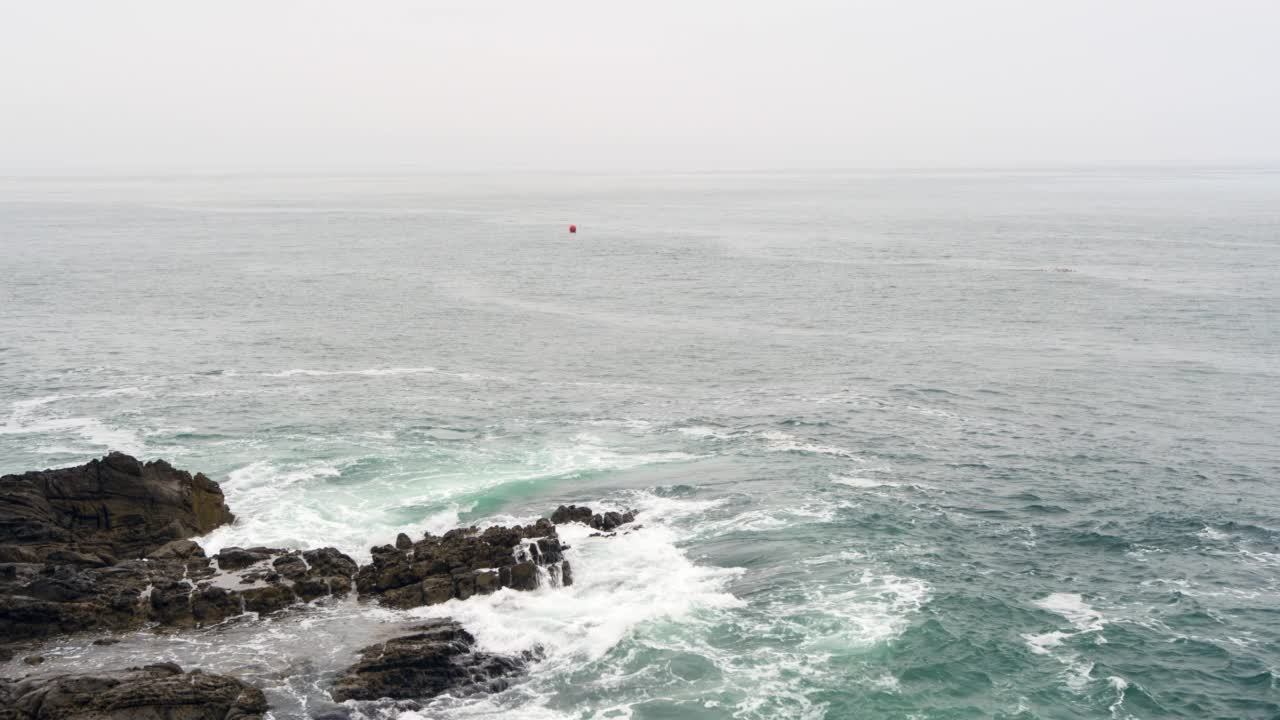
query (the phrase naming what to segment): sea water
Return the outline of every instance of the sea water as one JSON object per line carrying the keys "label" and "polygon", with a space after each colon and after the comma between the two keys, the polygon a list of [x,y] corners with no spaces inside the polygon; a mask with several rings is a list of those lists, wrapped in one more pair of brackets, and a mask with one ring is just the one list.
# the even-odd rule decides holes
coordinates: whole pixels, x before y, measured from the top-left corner
{"label": "sea water", "polygon": [[565,526],[575,585],[480,597],[404,612],[343,599],[268,617],[244,616],[204,632],[136,632],[105,648],[79,636],[51,641],[41,673],[166,660],[240,676],[266,690],[277,718],[298,718],[327,707],[323,688],[360,650],[426,617],[454,616],[490,651],[540,650],[543,659],[499,695],[439,698],[420,707],[364,706],[361,715],[384,718],[1276,718],[1280,707],[1280,174],[1268,171],[1139,170],[603,176],[381,174],[22,178],[0,179],[0,473],[77,464],[115,449],[204,472],[221,483],[238,521],[200,540],[211,551],[230,545],[335,546],[362,561],[397,534],[530,520],[565,502],[639,511],[636,530],[607,539]]}

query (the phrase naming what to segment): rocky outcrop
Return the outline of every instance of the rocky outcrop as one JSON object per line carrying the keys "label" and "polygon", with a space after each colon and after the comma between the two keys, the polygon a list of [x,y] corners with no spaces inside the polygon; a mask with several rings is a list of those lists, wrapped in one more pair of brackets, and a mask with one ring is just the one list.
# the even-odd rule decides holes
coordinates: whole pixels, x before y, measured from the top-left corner
{"label": "rocky outcrop", "polygon": [[[577,521],[606,534],[634,520],[634,512],[594,513],[587,507],[561,506],[550,517],[525,526],[456,529],[439,536],[428,533],[416,541],[402,532],[393,543],[371,548],[372,562],[362,567],[333,547],[302,551],[262,547],[227,547],[210,558],[192,538],[234,520],[216,483],[157,461],[145,463],[114,452],[82,466],[0,477],[0,660],[30,652],[26,641],[81,631],[121,631],[152,624],[182,628],[209,626],[246,613],[270,614],[296,604],[353,592],[393,608],[410,608],[496,592],[571,585],[573,576],[555,525]],[[116,672],[0,680],[0,720],[148,718],[182,720],[258,718],[268,709],[260,692],[234,679],[162,664]],[[336,700],[425,699],[446,691],[455,694],[499,690],[535,656],[508,657],[476,651],[474,639],[454,621],[446,619],[419,625],[412,634],[362,649],[359,661],[336,681],[331,694]],[[39,653],[24,657],[32,672],[48,672]]]}
{"label": "rocky outcrop", "polygon": [[206,533],[234,520],[218,484],[201,474],[191,475],[159,460],[146,463],[118,452],[77,467],[0,476],[0,562],[17,563],[51,562],[95,567],[115,564],[116,560],[139,558],[166,543]]}
{"label": "rocky outcrop", "polygon": [[268,711],[268,705],[261,691],[233,678],[194,671],[186,673],[174,663],[163,663],[123,671],[14,680],[0,679],[0,720],[259,720]]}
{"label": "rocky outcrop", "polygon": [[270,613],[292,604],[349,592],[357,564],[333,548],[300,552],[265,548],[225,549],[213,564],[198,544],[186,538],[211,530],[233,519],[217,484],[200,475],[177,470],[161,460],[144,464],[129,456],[116,453],[74,468],[0,477],[0,644],[86,630],[124,630],[150,623],[183,627],[209,625],[245,612]]}
{"label": "rocky outcrop", "polygon": [[589,507],[572,505],[567,506],[561,505],[551,514],[551,522],[555,524],[562,524],[573,522],[585,524],[594,529],[604,532],[609,532],[624,524],[634,522],[637,513],[632,510],[622,513],[615,512],[593,513]]}
{"label": "rocky outcrop", "polygon": [[307,551],[265,550],[257,561],[228,572],[218,570],[195,542],[186,546],[172,543],[161,547],[147,559],[123,561],[103,568],[68,564],[0,564],[0,634],[7,642],[87,630],[125,630],[151,623],[174,627],[204,627],[247,612],[267,614],[300,602],[349,593],[356,562],[331,547]]}
{"label": "rocky outcrop", "polygon": [[464,600],[476,594],[488,594],[503,588],[530,590],[545,582],[555,585],[571,584],[571,575],[554,525],[544,519],[526,526],[454,529],[441,536],[428,535],[416,542],[403,542],[409,539],[403,535],[396,546],[385,545],[372,548],[372,562],[360,568],[356,576],[356,584],[361,596],[373,597],[390,607],[409,608],[440,603],[455,598]]}
{"label": "rocky outcrop", "polygon": [[495,692],[506,688],[510,676],[523,670],[533,656],[527,653],[519,658],[474,651],[474,638],[452,619],[441,619],[416,627],[413,634],[368,647],[360,651],[360,660],[337,679],[329,693],[335,701],[391,699],[426,699],[448,691],[455,695],[463,695],[480,691]]}

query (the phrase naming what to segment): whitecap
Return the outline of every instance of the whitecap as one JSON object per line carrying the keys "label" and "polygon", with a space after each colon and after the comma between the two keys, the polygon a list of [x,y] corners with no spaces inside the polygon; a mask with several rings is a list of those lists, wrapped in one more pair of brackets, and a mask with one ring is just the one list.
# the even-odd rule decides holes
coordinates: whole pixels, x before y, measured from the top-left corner
{"label": "whitecap", "polygon": [[766,450],[772,452],[788,452],[826,455],[854,460],[863,461],[856,453],[847,449],[808,441],[800,439],[788,433],[777,431],[766,431],[759,433],[760,437],[767,441]]}
{"label": "whitecap", "polygon": [[574,575],[574,584],[567,588],[543,588],[528,593],[504,589],[494,594],[412,610],[411,614],[421,617],[455,617],[474,634],[481,649],[509,654],[541,646],[547,654],[544,670],[568,669],[580,663],[601,658],[638,625],[660,619],[678,621],[699,610],[740,607],[744,603],[726,591],[726,584],[742,570],[702,566],[691,562],[677,546],[678,533],[658,523],[607,538],[591,536],[594,530],[577,523],[561,526],[560,535],[571,547],[566,553]]}
{"label": "whitecap", "polygon": [[1049,656],[1066,666],[1063,672],[1064,681],[1068,688],[1076,692],[1082,692],[1090,680],[1094,664],[1081,658],[1075,651],[1055,652],[1067,639],[1095,633],[1095,644],[1106,644],[1105,638],[1100,634],[1106,623],[1104,616],[1094,608],[1078,593],[1053,593],[1035,602],[1034,605],[1064,618],[1075,628],[1074,632],[1057,630],[1039,634],[1023,633],[1022,637],[1033,653]]}
{"label": "whitecap", "polygon": [[315,377],[348,375],[377,377],[420,374],[438,372],[435,367],[394,367],[392,368],[374,368],[354,370],[324,370],[302,369],[291,369],[274,373],[261,373],[266,377],[276,377],[281,378],[299,376],[311,376]]}
{"label": "whitecap", "polygon": [[1205,526],[1197,535],[1200,539],[1208,541],[1222,541],[1227,540],[1231,537],[1229,534],[1208,526]]}
{"label": "whitecap", "polygon": [[901,483],[862,477],[837,475],[831,475],[830,478],[835,483],[862,489],[870,489],[880,487],[901,487]]}
{"label": "whitecap", "polygon": [[1085,601],[1082,595],[1077,593],[1053,593],[1048,596],[1035,602],[1036,606],[1062,616],[1066,619],[1081,632],[1102,630],[1104,623],[1103,616]]}

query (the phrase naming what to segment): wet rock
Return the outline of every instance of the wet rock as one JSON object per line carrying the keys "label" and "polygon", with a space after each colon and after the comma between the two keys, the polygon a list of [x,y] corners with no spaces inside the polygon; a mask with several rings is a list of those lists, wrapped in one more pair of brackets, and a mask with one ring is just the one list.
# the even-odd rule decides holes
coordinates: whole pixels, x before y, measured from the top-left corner
{"label": "wet rock", "polygon": [[153,559],[178,559],[201,558],[205,557],[205,552],[199,544],[189,539],[182,539],[169,542],[150,552],[147,557]]}
{"label": "wet rock", "polygon": [[271,563],[275,572],[284,577],[295,581],[304,577],[307,573],[309,569],[308,565],[300,555],[294,554],[290,554],[278,557]]}
{"label": "wet rock", "polygon": [[359,568],[354,578],[360,595],[378,599],[383,605],[405,608],[442,603],[454,598],[464,600],[476,594],[488,594],[504,587],[525,590],[536,588],[539,583],[538,567],[556,565],[563,560],[563,547],[551,522],[544,519],[528,526],[490,527],[482,531],[475,528],[458,528],[439,536],[428,535],[406,547],[398,538],[397,547],[384,545],[371,548],[372,563]]}
{"label": "wet rock", "polygon": [[161,460],[144,463],[118,452],[77,467],[31,472],[0,477],[0,546],[24,548],[26,552],[6,548],[2,557],[21,557],[45,561],[51,552],[60,554],[53,562],[95,565],[114,558],[139,558],[173,540],[204,534],[234,520],[218,484],[201,475],[178,470]]}
{"label": "wet rock", "polygon": [[335,701],[391,699],[426,699],[447,691],[456,696],[482,691],[492,692],[507,688],[508,677],[524,669],[531,657],[509,657],[475,651],[473,637],[452,619],[441,619],[416,627],[414,633],[362,649],[358,662],[339,676],[329,693]]}
{"label": "wet rock", "polygon": [[612,511],[593,514],[589,507],[570,505],[568,506],[560,506],[551,516],[551,523],[562,524],[570,522],[579,522],[599,531],[608,532],[622,525],[633,522],[637,514],[634,510],[621,513]]}
{"label": "wet rock", "polygon": [[395,543],[395,547],[402,550],[410,548],[413,543],[407,534],[403,533],[399,533],[396,538]]}
{"label": "wet rock", "polygon": [[537,568],[535,564],[531,562],[515,564],[511,569],[511,576],[510,587],[519,590],[530,590],[535,589],[538,585]]}
{"label": "wet rock", "polygon": [[552,514],[550,520],[556,524],[562,524],[570,522],[577,522],[589,524],[593,513],[589,507],[581,507],[574,505],[565,506],[561,505]]}
{"label": "wet rock", "polygon": [[11,572],[0,572],[0,639],[10,642],[88,630],[124,631],[150,623],[173,627],[194,627],[212,625],[245,612],[271,613],[300,602],[349,594],[356,563],[331,547],[303,553],[257,548],[244,552],[267,560],[262,565],[231,572],[218,572],[197,546],[173,551],[188,558],[169,557],[123,561],[109,567],[88,567],[81,565],[10,565]]}
{"label": "wet rock", "polygon": [[268,548],[260,548],[246,549],[238,547],[227,547],[213,557],[221,571],[234,571],[243,569],[271,558],[273,550]]}
{"label": "wet rock", "polygon": [[37,655],[31,655],[23,658],[22,662],[27,665],[32,666],[43,664],[45,660],[43,656]]}
{"label": "wet rock", "polygon": [[309,566],[311,576],[351,578],[356,572],[358,568],[356,563],[348,556],[331,547],[326,547],[307,551],[301,553]]}
{"label": "wet rock", "polygon": [[5,703],[0,715],[9,720],[260,720],[269,709],[262,691],[233,678],[196,671],[185,673],[174,663],[160,663],[122,671],[10,680],[0,678],[0,697]]}

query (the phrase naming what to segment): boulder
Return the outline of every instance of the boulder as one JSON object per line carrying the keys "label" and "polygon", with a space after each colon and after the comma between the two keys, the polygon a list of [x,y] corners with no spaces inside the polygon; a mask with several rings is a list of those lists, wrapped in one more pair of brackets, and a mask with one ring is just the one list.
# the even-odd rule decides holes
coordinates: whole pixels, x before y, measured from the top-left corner
{"label": "boulder", "polygon": [[2,560],[25,555],[25,561],[47,559],[51,553],[60,553],[54,562],[85,564],[112,564],[115,558],[140,558],[172,541],[204,534],[234,520],[217,483],[198,473],[193,475],[159,460],[143,463],[128,455],[114,453],[77,467],[30,472],[0,477],[0,543]]}
{"label": "boulder", "polygon": [[262,691],[233,678],[196,671],[184,672],[174,663],[160,663],[121,671],[12,680],[0,678],[0,717],[14,720],[260,720],[269,709]]}
{"label": "boulder", "polygon": [[334,701],[393,699],[427,699],[447,691],[454,695],[463,695],[481,691],[495,692],[508,687],[508,677],[523,670],[532,656],[510,657],[474,651],[474,638],[451,618],[432,621],[414,628],[412,634],[367,647],[360,651],[359,661],[339,676],[329,692]]}

